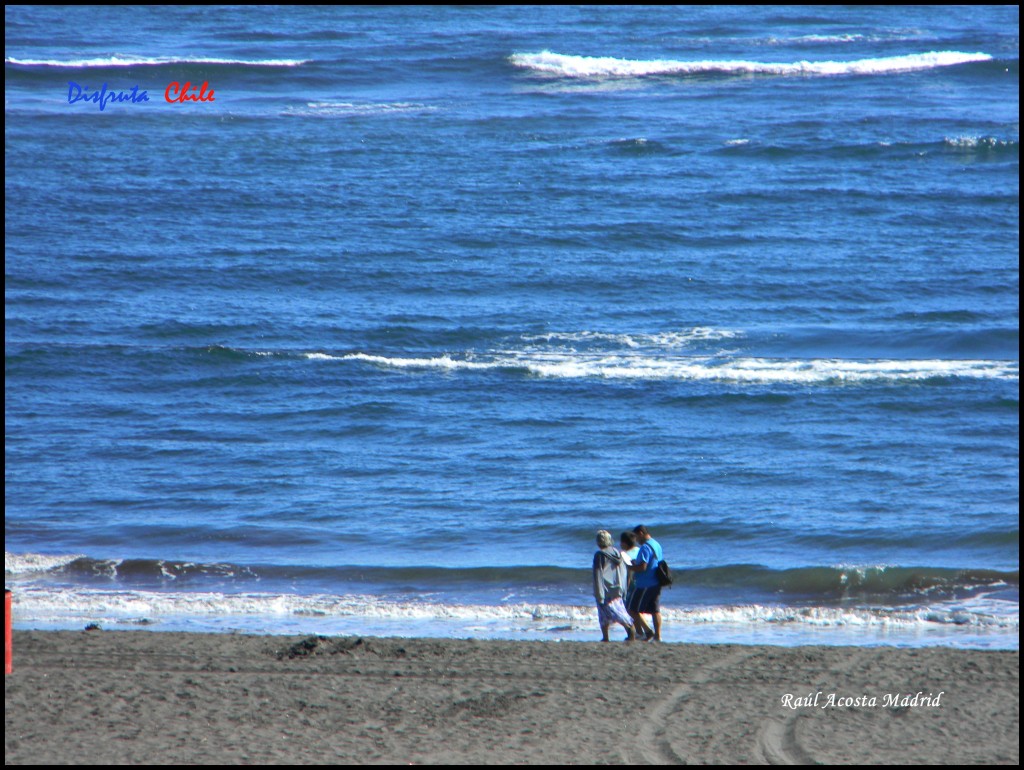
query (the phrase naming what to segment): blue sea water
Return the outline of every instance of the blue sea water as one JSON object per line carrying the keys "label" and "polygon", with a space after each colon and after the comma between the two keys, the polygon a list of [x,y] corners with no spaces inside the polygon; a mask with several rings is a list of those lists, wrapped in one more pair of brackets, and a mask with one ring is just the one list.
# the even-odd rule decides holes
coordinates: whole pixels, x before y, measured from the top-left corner
{"label": "blue sea water", "polygon": [[596,639],[589,570],[596,529],[652,528],[677,576],[663,598],[668,641],[1019,647],[1019,12],[1017,7],[59,8],[5,7],[5,565],[18,627],[104,627]]}

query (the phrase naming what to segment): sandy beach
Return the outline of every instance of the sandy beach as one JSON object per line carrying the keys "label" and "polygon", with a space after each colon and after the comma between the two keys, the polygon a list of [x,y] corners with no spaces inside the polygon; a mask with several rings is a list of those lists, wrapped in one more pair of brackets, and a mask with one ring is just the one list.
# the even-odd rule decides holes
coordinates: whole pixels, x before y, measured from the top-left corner
{"label": "sandy beach", "polygon": [[717,645],[526,642],[352,637],[280,637],[131,631],[25,632],[14,634],[14,673],[5,678],[5,759],[8,764],[180,763],[497,764],[864,763],[1017,763],[1019,755],[1019,651],[816,647],[789,648]]}

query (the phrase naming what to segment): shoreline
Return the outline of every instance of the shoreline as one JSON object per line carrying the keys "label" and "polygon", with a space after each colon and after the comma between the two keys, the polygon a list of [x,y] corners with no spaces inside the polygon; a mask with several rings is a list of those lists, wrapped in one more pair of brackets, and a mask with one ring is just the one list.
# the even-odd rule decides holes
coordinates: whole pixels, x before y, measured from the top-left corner
{"label": "shoreline", "polygon": [[918,648],[599,643],[350,636],[273,636],[131,630],[127,631],[14,631],[14,673],[5,678],[5,757],[8,764],[48,763],[265,764],[298,763],[530,764],[823,763],[1016,764],[1019,757],[1019,652],[923,647]]}

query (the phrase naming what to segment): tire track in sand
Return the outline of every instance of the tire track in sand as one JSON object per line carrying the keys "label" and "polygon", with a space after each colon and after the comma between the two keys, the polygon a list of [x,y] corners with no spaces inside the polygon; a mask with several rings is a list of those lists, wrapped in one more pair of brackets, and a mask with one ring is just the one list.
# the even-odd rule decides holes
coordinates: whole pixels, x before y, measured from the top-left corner
{"label": "tire track in sand", "polygon": [[667,731],[667,718],[672,714],[682,710],[686,702],[699,687],[710,682],[718,671],[729,668],[751,657],[753,653],[746,649],[740,649],[708,666],[696,677],[678,685],[645,717],[644,722],[639,731],[637,746],[645,764],[687,764],[687,758],[681,755],[673,746]]}
{"label": "tire track in sand", "polygon": [[[790,710],[790,713],[782,717],[769,716],[762,721],[758,732],[754,751],[757,763],[783,765],[796,765],[821,764],[800,745],[796,732],[797,719],[802,715],[796,710]],[[849,657],[846,664],[829,673],[839,675],[848,674],[859,666],[867,656],[866,652],[860,651]]]}

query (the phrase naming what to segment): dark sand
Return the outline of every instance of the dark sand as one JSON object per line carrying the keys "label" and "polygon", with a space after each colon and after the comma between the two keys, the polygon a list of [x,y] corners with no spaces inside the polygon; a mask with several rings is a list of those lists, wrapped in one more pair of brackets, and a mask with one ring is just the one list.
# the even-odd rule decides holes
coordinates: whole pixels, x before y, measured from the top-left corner
{"label": "dark sand", "polygon": [[[1017,764],[1019,755],[1019,652],[922,649],[621,644],[365,638],[281,637],[129,631],[15,632],[13,674],[5,678],[5,759],[8,764],[394,763],[511,764],[842,763]],[[787,694],[819,703],[789,708],[781,703]],[[921,692],[933,700],[907,703],[901,699]],[[829,706],[829,696],[863,700]]]}

